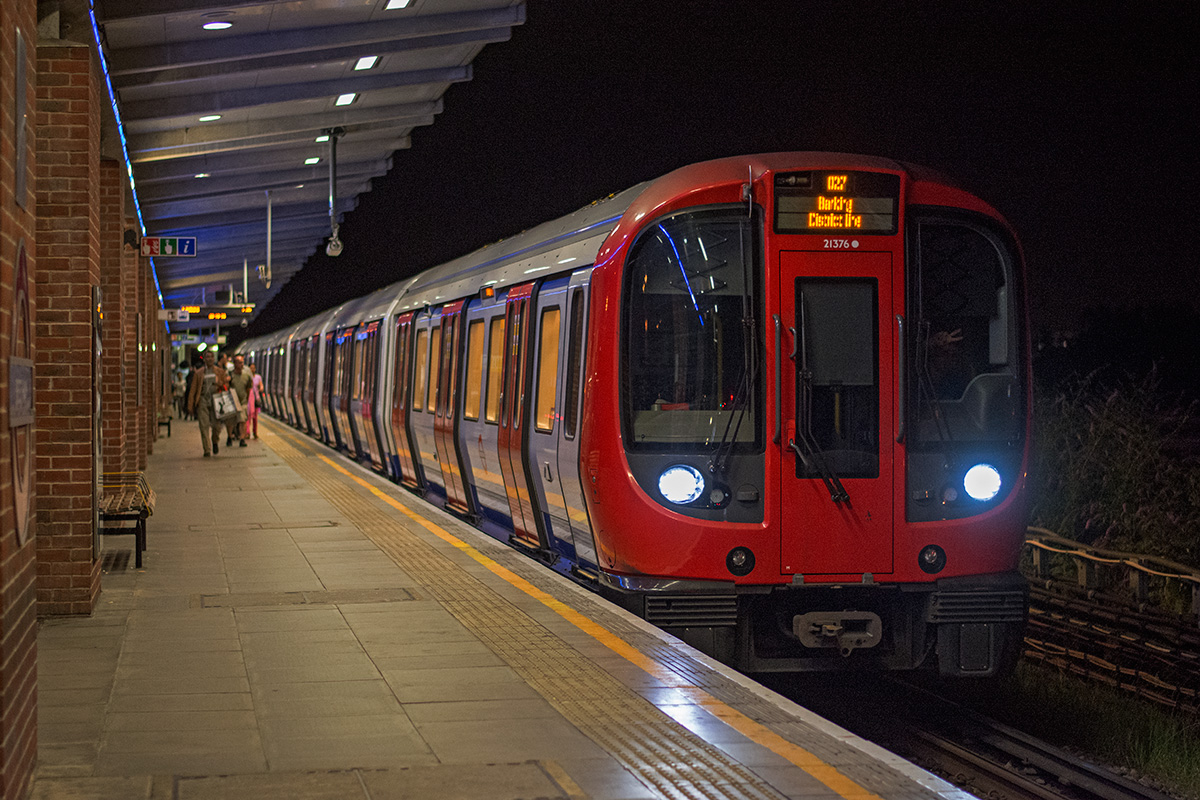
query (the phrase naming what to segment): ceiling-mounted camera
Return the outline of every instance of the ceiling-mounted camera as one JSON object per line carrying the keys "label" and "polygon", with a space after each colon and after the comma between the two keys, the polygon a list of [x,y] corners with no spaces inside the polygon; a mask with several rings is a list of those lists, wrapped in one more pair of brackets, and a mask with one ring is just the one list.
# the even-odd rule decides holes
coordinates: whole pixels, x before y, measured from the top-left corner
{"label": "ceiling-mounted camera", "polygon": [[332,226],[331,236],[328,241],[325,250],[328,257],[336,257],[341,254],[344,245],[338,237],[339,227],[335,222]]}

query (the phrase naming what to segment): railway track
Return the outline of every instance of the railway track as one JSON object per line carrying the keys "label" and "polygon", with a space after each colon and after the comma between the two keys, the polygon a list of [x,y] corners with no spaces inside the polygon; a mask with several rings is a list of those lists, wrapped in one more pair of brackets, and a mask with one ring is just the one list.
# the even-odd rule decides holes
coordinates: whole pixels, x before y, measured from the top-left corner
{"label": "railway track", "polygon": [[974,795],[991,800],[1173,800],[1170,796],[1084,760],[1009,725],[997,722],[928,686],[895,677],[868,676],[759,675],[763,683],[847,729],[910,760]]}
{"label": "railway track", "polygon": [[1168,795],[1120,776],[1103,767],[1092,764],[1023,732],[983,716],[957,703],[906,682],[895,681],[906,693],[910,707],[919,706],[919,721],[902,725],[893,744],[897,752],[978,796],[1000,800],[1171,800]]}

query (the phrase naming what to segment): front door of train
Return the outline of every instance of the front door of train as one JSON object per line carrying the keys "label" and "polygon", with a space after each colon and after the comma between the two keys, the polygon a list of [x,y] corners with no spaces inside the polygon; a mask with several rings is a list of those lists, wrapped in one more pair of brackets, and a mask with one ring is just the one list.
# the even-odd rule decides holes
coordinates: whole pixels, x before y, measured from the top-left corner
{"label": "front door of train", "polygon": [[894,397],[896,338],[893,304],[892,253],[880,252],[785,251],[780,253],[781,386],[782,456],[780,503],[782,572],[820,579],[864,581],[863,575],[893,572],[893,459],[895,408]]}

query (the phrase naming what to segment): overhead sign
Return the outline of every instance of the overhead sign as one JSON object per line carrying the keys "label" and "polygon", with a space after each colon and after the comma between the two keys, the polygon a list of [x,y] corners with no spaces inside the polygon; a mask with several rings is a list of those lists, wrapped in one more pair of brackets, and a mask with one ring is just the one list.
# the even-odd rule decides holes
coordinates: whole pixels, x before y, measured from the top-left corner
{"label": "overhead sign", "polygon": [[168,322],[186,322],[190,321],[190,314],[187,310],[179,309],[160,309],[157,315],[159,320],[164,320]]}
{"label": "overhead sign", "polygon": [[195,257],[197,253],[197,237],[142,237],[141,248],[141,255],[147,257],[162,257],[166,256]]}

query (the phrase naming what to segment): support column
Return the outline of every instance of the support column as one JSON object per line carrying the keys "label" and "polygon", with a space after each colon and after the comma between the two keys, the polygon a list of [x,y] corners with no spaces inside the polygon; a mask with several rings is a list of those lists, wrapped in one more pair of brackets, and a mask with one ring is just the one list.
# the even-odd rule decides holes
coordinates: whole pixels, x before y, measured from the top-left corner
{"label": "support column", "polygon": [[124,354],[129,345],[123,337],[122,279],[125,273],[124,234],[125,227],[124,198],[127,180],[120,162],[104,159],[100,165],[101,217],[101,294],[103,314],[102,336],[101,411],[103,429],[107,435],[102,436],[102,472],[118,472],[136,469],[136,462],[131,463],[126,450],[131,420],[126,413],[122,369]]}
{"label": "support column", "polygon": [[101,111],[107,95],[91,45],[65,41],[55,44],[42,40],[38,48],[37,228],[38,256],[35,274],[39,311],[35,332],[38,344],[35,370],[38,575],[38,611],[43,615],[91,614],[100,589],[100,565],[94,548],[94,510],[95,496],[92,403],[93,374],[91,320],[93,289],[100,284],[100,165]]}
{"label": "support column", "polygon": [[[27,360],[35,358],[32,318],[36,293],[31,277],[37,266],[36,211],[36,61],[37,33],[35,0],[3,0],[0,4],[0,188],[0,799],[15,800],[26,797],[37,752],[36,635],[37,520],[34,505],[36,490],[33,475],[33,421],[17,426],[21,419],[10,416],[15,391],[19,396],[31,388]],[[10,367],[19,375],[25,386],[10,384]]]}

